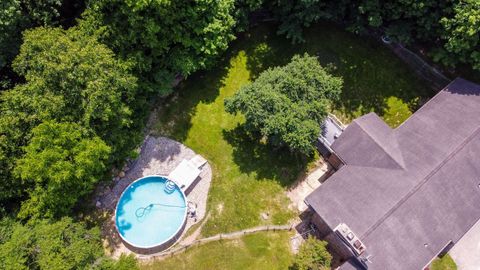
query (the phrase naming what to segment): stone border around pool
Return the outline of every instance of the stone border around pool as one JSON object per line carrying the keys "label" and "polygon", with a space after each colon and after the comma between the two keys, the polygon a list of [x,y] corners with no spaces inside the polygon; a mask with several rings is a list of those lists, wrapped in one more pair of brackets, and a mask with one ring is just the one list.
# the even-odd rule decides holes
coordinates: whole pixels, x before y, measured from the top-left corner
{"label": "stone border around pool", "polygon": [[[122,253],[135,255],[145,257],[145,253],[152,254],[156,254],[166,249],[160,250],[155,247],[147,252],[143,252],[124,242],[118,233],[115,226],[115,218],[114,214],[116,205],[122,193],[131,183],[140,178],[150,175],[168,175],[184,159],[189,160],[197,154],[191,149],[178,142],[165,137],[159,137],[147,136],[144,141],[141,147],[139,157],[131,163],[125,172],[123,178],[116,177],[112,187],[99,188],[95,199],[97,208],[103,211],[106,216],[107,220],[102,228],[102,235],[104,239],[104,246],[111,251],[112,257],[119,257]],[[183,229],[178,232],[176,237],[172,238],[170,247],[180,240],[192,225],[202,221],[205,216],[208,193],[212,177],[212,171],[208,161],[201,169],[200,175],[185,193],[187,200],[195,203],[197,207],[196,211],[197,217],[194,219],[188,217],[184,223]]]}

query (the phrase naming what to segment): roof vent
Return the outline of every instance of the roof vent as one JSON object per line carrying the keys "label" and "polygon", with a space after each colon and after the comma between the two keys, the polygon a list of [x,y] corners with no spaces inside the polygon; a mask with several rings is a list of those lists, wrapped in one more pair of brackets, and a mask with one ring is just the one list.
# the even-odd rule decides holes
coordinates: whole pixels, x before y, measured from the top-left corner
{"label": "roof vent", "polygon": [[349,248],[351,248],[354,253],[358,256],[362,254],[366,249],[365,245],[362,242],[345,223],[340,223],[334,230],[335,232]]}

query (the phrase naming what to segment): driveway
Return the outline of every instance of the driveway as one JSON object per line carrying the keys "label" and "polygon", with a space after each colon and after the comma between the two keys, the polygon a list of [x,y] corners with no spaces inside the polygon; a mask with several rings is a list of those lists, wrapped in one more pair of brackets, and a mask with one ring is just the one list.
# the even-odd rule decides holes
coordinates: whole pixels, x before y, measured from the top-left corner
{"label": "driveway", "polygon": [[459,270],[480,270],[480,219],[464,236],[460,241],[455,244],[453,248],[449,252],[450,256],[453,258],[457,265]]}

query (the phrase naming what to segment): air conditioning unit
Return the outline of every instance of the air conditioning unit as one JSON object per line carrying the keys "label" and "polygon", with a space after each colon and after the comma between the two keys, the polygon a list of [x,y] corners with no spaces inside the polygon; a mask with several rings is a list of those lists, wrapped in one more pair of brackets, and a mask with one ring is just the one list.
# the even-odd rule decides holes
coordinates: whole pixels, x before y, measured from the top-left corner
{"label": "air conditioning unit", "polygon": [[345,223],[340,223],[334,230],[335,232],[355,254],[356,256],[360,256],[366,249],[365,245],[361,242],[361,241],[354,233]]}

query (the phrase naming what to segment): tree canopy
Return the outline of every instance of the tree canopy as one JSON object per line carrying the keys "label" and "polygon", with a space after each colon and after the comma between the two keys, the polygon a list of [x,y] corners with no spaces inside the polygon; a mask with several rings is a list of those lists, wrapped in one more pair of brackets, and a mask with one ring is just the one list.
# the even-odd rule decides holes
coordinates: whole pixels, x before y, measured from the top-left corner
{"label": "tree canopy", "polygon": [[457,62],[467,63],[471,63],[474,69],[480,70],[480,1],[474,0],[467,0],[460,3],[456,3],[454,7],[453,17],[446,17],[442,18],[441,23],[445,29],[443,37],[446,41],[444,48],[447,51],[442,53],[437,57],[443,60],[446,65],[453,65]]}
{"label": "tree canopy", "polygon": [[98,137],[89,135],[83,127],[74,123],[66,123],[44,122],[33,129],[31,140],[25,148],[25,155],[17,161],[15,171],[24,182],[33,181],[32,187],[28,190],[29,199],[23,202],[19,215],[24,218],[30,216],[51,218],[65,216],[75,204],[78,198],[90,193],[102,175],[106,168],[105,164],[111,149]]}
{"label": "tree canopy", "polygon": [[22,31],[30,27],[43,25],[43,26],[55,24],[58,17],[61,4],[61,0],[4,0],[0,2],[0,46],[2,49],[0,52],[0,69],[10,63],[18,52],[21,43]]}
{"label": "tree canopy", "polygon": [[475,0],[462,1],[458,0],[423,0],[419,1],[409,0],[389,0],[385,1],[371,0],[362,0],[358,1],[346,0],[335,1],[327,0],[303,0],[287,1],[265,0],[266,4],[280,22],[279,33],[284,34],[295,43],[303,41],[302,32],[303,28],[320,19],[326,19],[340,22],[353,32],[362,33],[371,30],[384,32],[393,39],[408,44],[415,42],[427,43],[432,49],[432,55],[434,59],[448,66],[454,66],[458,64],[470,64],[475,70],[480,70],[480,45],[479,41],[480,31],[480,2]]}
{"label": "tree canopy", "polygon": [[292,270],[307,270],[322,269],[326,270],[330,268],[332,257],[329,253],[326,248],[327,242],[319,240],[310,235],[300,247],[298,254],[296,254],[293,265],[289,268]]}
{"label": "tree canopy", "polygon": [[[76,28],[65,30],[57,28],[38,28],[25,31],[24,41],[19,54],[13,64],[15,71],[25,77],[26,82],[2,93],[0,107],[0,179],[2,183],[0,194],[0,202],[20,197],[30,181],[21,181],[12,173],[18,160],[25,154],[25,149],[29,149],[33,159],[35,151],[58,151],[54,149],[48,149],[49,145],[44,145],[45,149],[23,148],[28,145],[32,135],[32,130],[41,123],[51,121],[59,123],[70,122],[78,125],[61,125],[65,132],[76,129],[86,131],[81,134],[73,135],[72,140],[80,143],[81,139],[91,139],[95,142],[104,141],[111,151],[108,161],[120,160],[125,157],[135,139],[130,128],[132,121],[132,111],[129,106],[134,98],[137,89],[136,78],[130,74],[130,64],[116,59],[111,50],[97,41],[96,36],[87,36]],[[45,129],[37,129],[37,137],[48,138],[59,134],[44,134]],[[30,180],[44,179],[45,175],[22,174]],[[95,165],[104,170],[105,160],[102,156],[101,162]],[[68,174],[72,183],[76,182],[74,175]],[[100,153],[106,152],[101,143]],[[78,155],[74,150],[70,157]],[[57,170],[54,168],[46,168],[46,170]],[[78,196],[77,192],[69,195]],[[59,148],[71,146],[60,145]],[[82,134],[93,134],[86,137]],[[101,161],[96,159],[91,161]]]}
{"label": "tree canopy", "polygon": [[310,154],[314,149],[314,143],[320,132],[320,126],[328,111],[331,101],[338,99],[342,86],[342,79],[329,74],[321,66],[315,57],[305,56],[294,56],[291,62],[285,66],[266,70],[252,83],[242,88],[232,98],[225,100],[225,107],[228,113],[242,113],[246,119],[245,128],[252,133],[258,133],[262,136],[267,138],[269,143],[277,146],[286,145],[292,150],[306,154]]}
{"label": "tree canopy", "polygon": [[[207,68],[219,53],[225,51],[230,41],[234,39],[235,13],[234,0],[162,1],[109,0],[92,1],[84,16],[83,27],[90,30],[100,29],[106,42],[121,56],[125,59],[131,59],[135,61],[138,74],[143,74],[151,84],[145,85],[154,90],[163,93],[169,92],[174,78],[177,74],[186,76],[197,70]],[[244,3],[249,6],[254,3]]]}
{"label": "tree canopy", "polygon": [[75,222],[70,218],[64,218],[56,222],[51,222],[44,220],[38,222],[34,224],[24,225],[17,223],[11,224],[9,234],[4,242],[0,242],[0,269],[50,269],[54,270],[75,269],[89,269],[98,257],[103,255],[102,248],[100,242],[100,232],[97,228],[87,229],[83,223]]}

